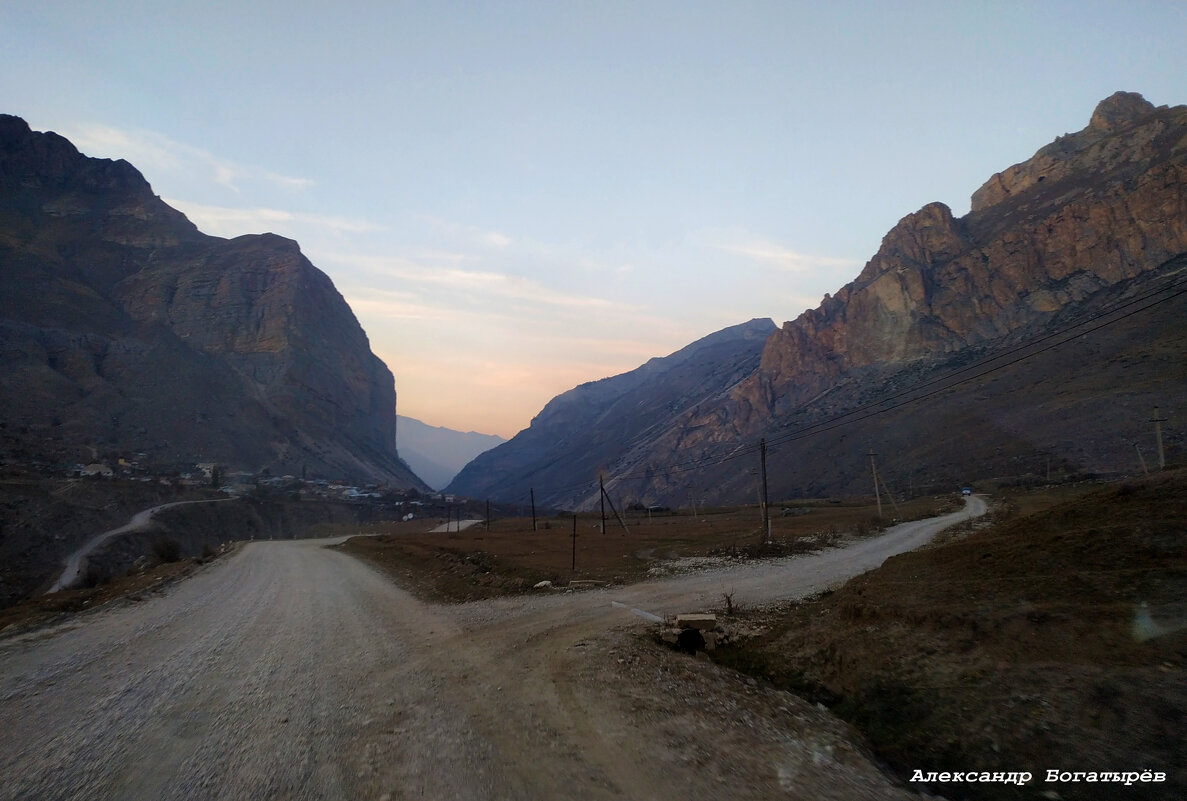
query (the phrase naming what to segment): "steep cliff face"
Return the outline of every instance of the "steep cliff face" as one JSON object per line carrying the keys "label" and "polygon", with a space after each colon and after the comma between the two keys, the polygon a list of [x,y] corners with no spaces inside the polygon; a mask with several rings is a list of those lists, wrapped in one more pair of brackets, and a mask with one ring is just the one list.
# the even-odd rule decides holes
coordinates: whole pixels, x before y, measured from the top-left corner
{"label": "steep cliff face", "polygon": [[[628,501],[679,503],[692,492],[711,502],[752,500],[759,438],[773,442],[769,470],[774,497],[869,491],[868,450],[891,449],[902,463],[883,467],[916,488],[1033,470],[1120,470],[1137,463],[1133,448],[1153,404],[1187,403],[1187,354],[1174,317],[1183,307],[1169,303],[1096,334],[1096,344],[1072,344],[1022,363],[1010,373],[876,417],[839,417],[943,376],[1084,317],[1183,279],[1187,241],[1187,107],[1156,108],[1134,93],[1118,93],[1100,103],[1086,128],[1040,149],[1035,156],[994,176],[974,194],[970,214],[955,219],[947,206],[934,202],[899,221],[855,280],[770,336],[755,370],[723,396],[678,410],[601,462],[613,492]],[[596,484],[588,485],[577,504],[596,502]],[[1109,430],[1109,437],[1077,433]]]}
{"label": "steep cliff face", "polygon": [[332,282],[301,254],[296,243],[270,234],[225,240],[201,234],[185,217],[162,202],[131,164],[85,157],[59,135],[32,132],[20,118],[0,116],[0,332],[5,370],[0,408],[10,459],[89,460],[96,453],[142,454],[154,462],[218,461],[226,467],[385,481],[401,486],[423,486],[396,455],[394,380],[385,365],[371,353],[365,333]]}
{"label": "steep cliff face", "polygon": [[1156,267],[1187,249],[1187,107],[1157,109],[1133,93],[1117,93],[1099,104],[1088,127],[1042,148],[1033,158],[994,176],[973,195],[972,212],[956,220],[944,204],[934,203],[900,220],[855,281],[784,327],[766,345],[759,373],[737,392],[737,399],[775,415],[807,400],[853,369],[930,358],[998,338],[1110,285]]}

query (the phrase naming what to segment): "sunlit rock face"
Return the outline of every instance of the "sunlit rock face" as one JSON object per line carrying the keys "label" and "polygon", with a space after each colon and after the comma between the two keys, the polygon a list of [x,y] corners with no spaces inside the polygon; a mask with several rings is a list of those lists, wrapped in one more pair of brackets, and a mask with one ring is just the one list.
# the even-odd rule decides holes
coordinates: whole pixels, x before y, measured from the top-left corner
{"label": "sunlit rock face", "polygon": [[879,250],[856,279],[816,308],[789,322],[767,343],[759,372],[736,396],[769,412],[798,402],[827,387],[848,369],[931,357],[997,338],[1107,286],[1158,266],[1187,249],[1187,107],[1157,109],[1136,94],[1119,92],[1099,104],[1085,130],[1059,138],[1026,161],[995,175],[973,195],[971,213],[956,220],[945,205],[936,202],[902,219],[884,238]]}
{"label": "sunlit rock face", "polygon": [[126,162],[87,158],[56,134],[33,132],[17,117],[0,116],[0,336],[4,345],[3,444],[12,459],[89,460],[92,452],[142,454],[141,460],[162,463],[207,461],[238,469],[388,482],[397,486],[423,486],[396,455],[395,387],[391,372],[372,353],[365,333],[329,278],[304,258],[295,242],[268,233],[227,240],[203,235],[181,214],[158,199],[138,171]]}
{"label": "sunlit rock face", "polygon": [[[1026,161],[995,175],[973,194],[970,213],[958,219],[941,203],[930,204],[900,220],[856,279],[768,337],[756,368],[721,395],[678,410],[599,459],[599,471],[622,497],[643,502],[686,503],[691,495],[719,501],[753,501],[758,440],[764,436],[786,444],[768,468],[775,490],[790,497],[826,493],[869,491],[867,451],[895,441],[904,485],[938,486],[970,474],[1048,469],[1052,463],[1076,470],[1118,469],[1137,456],[1122,435],[1138,418],[1137,407],[1182,397],[1187,381],[1181,335],[1161,317],[1137,318],[1105,333],[1116,338],[1114,355],[1080,380],[1076,360],[1058,352],[1023,364],[1011,376],[1018,389],[955,392],[890,416],[831,427],[791,441],[795,431],[910,388],[914,383],[1043,333],[1076,317],[1093,314],[1176,269],[1187,246],[1187,106],[1155,108],[1138,94],[1119,92],[1100,103],[1085,130],[1060,137]],[[598,501],[598,490],[567,493],[566,502],[589,507]],[[581,422],[608,432],[615,420]],[[555,452],[553,474],[572,460]],[[1110,428],[1117,432],[1109,437],[1081,434]],[[567,483],[590,480],[573,473]]]}

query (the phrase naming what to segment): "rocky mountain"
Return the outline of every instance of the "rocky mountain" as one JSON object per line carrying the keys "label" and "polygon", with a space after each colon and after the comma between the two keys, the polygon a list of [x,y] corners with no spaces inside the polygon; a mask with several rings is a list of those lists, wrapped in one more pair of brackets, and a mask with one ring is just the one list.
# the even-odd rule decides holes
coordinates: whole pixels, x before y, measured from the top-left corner
{"label": "rocky mountain", "polygon": [[[956,219],[945,205],[935,202],[900,220],[856,279],[768,337],[757,366],[723,395],[679,409],[598,459],[616,492],[626,500],[674,503],[693,489],[711,502],[753,499],[760,438],[776,446],[769,471],[775,497],[872,491],[868,451],[877,451],[904,491],[987,477],[1070,471],[1128,470],[1138,467],[1134,444],[1148,439],[1153,404],[1182,413],[1187,395],[1187,357],[1181,332],[1184,255],[1187,251],[1187,107],[1155,107],[1135,93],[1118,92],[1099,104],[1085,129],[1059,138],[1029,159],[995,175],[974,193],[969,214]],[[557,484],[585,484],[565,497],[572,506],[591,506],[599,496],[580,447],[555,453],[549,468]],[[1015,350],[1121,309],[1138,309],[1145,294],[1156,304],[1048,351]],[[488,462],[484,468],[505,473],[481,487],[522,485],[522,465]],[[1026,356],[977,383],[977,364],[1011,352]],[[612,440],[617,418],[608,415],[580,437]],[[877,405],[891,396],[905,404],[887,412]],[[1170,448],[1181,447],[1181,434],[1172,434]],[[930,395],[918,388],[952,388]],[[914,387],[923,398],[908,405]],[[557,429],[558,441],[572,429]]]}
{"label": "rocky mountain", "polygon": [[181,214],[158,199],[140,173],[127,162],[88,158],[57,134],[33,132],[19,117],[0,116],[0,453],[10,461],[55,463],[124,458],[163,465],[208,461],[232,469],[382,482],[398,487],[425,487],[396,453],[395,384],[390,370],[371,352],[366,335],[329,278],[306,259],[295,242],[268,233],[225,239],[204,235]]}
{"label": "rocky mountain", "polygon": [[447,428],[428,425],[419,420],[404,416],[398,416],[398,445],[402,457],[407,463],[430,487],[441,489],[448,485],[462,468],[480,454],[507,441],[502,437],[474,432],[462,432]]}
{"label": "rocky mountain", "polygon": [[715,404],[757,368],[764,341],[776,330],[773,320],[757,319],[712,334],[666,357],[655,358],[627,373],[581,385],[551,400],[526,429],[502,445],[484,453],[466,466],[450,484],[447,491],[465,496],[515,502],[527,499],[534,489],[538,506],[571,507],[577,494],[588,491],[590,481],[596,488],[598,473],[614,464],[625,450],[635,444],[652,442],[674,418],[698,412],[703,406]]}

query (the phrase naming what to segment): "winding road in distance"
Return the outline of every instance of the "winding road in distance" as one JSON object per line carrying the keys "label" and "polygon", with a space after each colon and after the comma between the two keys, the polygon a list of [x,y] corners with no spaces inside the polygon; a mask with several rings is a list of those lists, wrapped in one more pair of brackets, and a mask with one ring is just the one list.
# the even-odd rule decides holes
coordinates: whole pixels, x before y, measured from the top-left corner
{"label": "winding road in distance", "polygon": [[233,497],[171,502],[163,504],[138,512],[124,525],[107,531],[93,537],[68,557],[61,575],[50,588],[46,590],[46,594],[57,592],[75,586],[82,578],[85,572],[86,557],[109,540],[127,533],[138,531],[149,525],[153,516],[161,510],[187,504],[198,503],[209,503],[235,500]]}
{"label": "winding road in distance", "polygon": [[[820,729],[799,729],[821,712],[785,693],[746,683],[712,665],[691,663],[719,686],[702,705],[680,703],[688,688],[672,684],[662,667],[632,672],[630,654],[614,659],[611,650],[648,626],[612,602],[661,614],[719,605],[723,587],[733,589],[736,602],[750,604],[808,595],[879,565],[886,557],[917,547],[948,526],[985,512],[985,502],[973,496],[960,513],[901,525],[842,549],[599,591],[519,597],[452,606],[424,604],[371,568],[328,546],[331,540],[254,542],[149,600],[124,602],[43,630],[0,640],[0,799],[454,799],[915,798],[884,776],[868,755]],[[768,709],[787,724],[763,724]]]}

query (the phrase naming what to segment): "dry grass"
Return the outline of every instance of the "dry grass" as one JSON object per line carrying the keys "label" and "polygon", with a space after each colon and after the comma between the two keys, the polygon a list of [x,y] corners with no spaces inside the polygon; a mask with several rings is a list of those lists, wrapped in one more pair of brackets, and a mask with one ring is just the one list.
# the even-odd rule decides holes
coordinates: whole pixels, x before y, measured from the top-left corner
{"label": "dry grass", "polygon": [[[1167,784],[1123,788],[1125,799],[1184,797],[1187,787],[1187,754],[1181,748],[1187,728],[1187,472],[1107,486],[1060,503],[1057,494],[1016,499],[1009,519],[932,547],[896,557],[831,594],[790,608],[760,611],[748,624],[767,632],[715,658],[831,706],[866,733],[881,756],[908,776],[914,770],[1029,770],[1042,777],[1047,769],[1090,771],[1151,769],[1171,774]],[[949,796],[987,799],[1036,798],[1053,789],[1064,799],[1122,797],[1112,785],[1045,785],[1038,779],[1023,789],[988,784],[930,788]]]}
{"label": "dry grass", "polygon": [[[355,537],[340,547],[395,575],[406,586],[430,600],[465,601],[521,592],[544,579],[563,586],[574,580],[626,584],[646,577],[650,568],[666,560],[711,554],[761,555],[761,518],[756,508],[710,509],[699,515],[632,513],[626,517],[627,532],[611,514],[603,535],[599,516],[578,515],[574,555],[573,516],[538,519],[535,532],[530,517],[493,520],[489,532],[484,525],[454,533],[426,533],[424,523],[377,524],[363,529],[371,537]],[[850,536],[868,536],[879,530],[874,506],[864,501],[820,501],[790,503],[772,508],[773,552],[805,552]],[[887,505],[885,523],[890,523],[895,512],[901,520],[925,518],[957,507],[959,501],[953,496],[913,500],[894,509]],[[783,507],[793,512],[784,516]]]}

